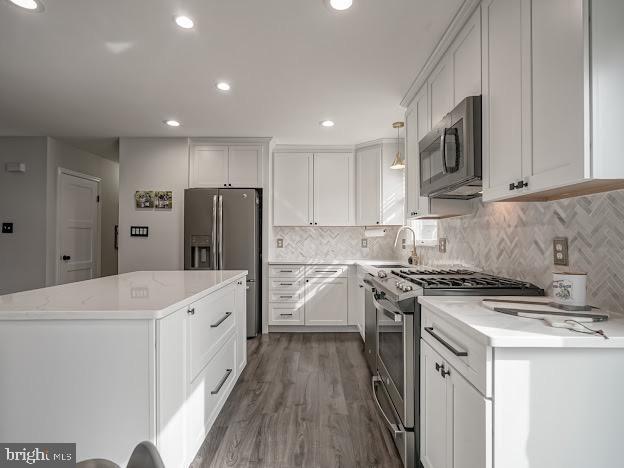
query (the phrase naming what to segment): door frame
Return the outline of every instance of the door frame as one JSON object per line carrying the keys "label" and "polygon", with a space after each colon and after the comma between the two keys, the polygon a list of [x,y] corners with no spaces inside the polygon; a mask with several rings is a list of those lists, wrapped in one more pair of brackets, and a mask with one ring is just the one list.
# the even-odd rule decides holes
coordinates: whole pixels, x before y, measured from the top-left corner
{"label": "door frame", "polygon": [[[101,201],[101,178],[60,167],[57,168],[56,193],[56,203],[55,226],[56,235],[55,260],[55,285],[58,285],[60,280],[61,254],[61,225],[60,221],[61,207],[61,199],[60,195],[61,179],[63,175],[67,175],[84,179],[91,181],[96,182],[97,186],[97,196]],[[94,260],[95,264],[95,277],[100,277],[101,271],[101,203],[97,203],[96,222],[95,249],[96,252]]]}

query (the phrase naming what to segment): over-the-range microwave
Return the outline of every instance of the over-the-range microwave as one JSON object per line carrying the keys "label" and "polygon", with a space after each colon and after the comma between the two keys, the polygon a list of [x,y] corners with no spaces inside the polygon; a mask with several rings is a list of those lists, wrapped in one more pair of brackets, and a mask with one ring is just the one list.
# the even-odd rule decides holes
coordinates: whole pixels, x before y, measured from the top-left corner
{"label": "over-the-range microwave", "polygon": [[456,199],[470,199],[480,196],[482,189],[482,136],[481,113],[481,96],[471,96],[466,98],[449,113],[419,142],[420,164],[420,181],[421,195],[433,198]]}

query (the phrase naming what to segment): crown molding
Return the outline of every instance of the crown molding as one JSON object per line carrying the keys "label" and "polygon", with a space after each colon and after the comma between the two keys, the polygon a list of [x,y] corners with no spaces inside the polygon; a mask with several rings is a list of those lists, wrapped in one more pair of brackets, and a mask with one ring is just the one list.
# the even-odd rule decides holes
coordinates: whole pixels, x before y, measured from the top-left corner
{"label": "crown molding", "polygon": [[417,75],[404,96],[400,104],[407,108],[415,96],[427,79],[433,70],[445,53],[455,39],[457,35],[472,15],[481,2],[481,0],[465,0],[458,10],[436,46]]}

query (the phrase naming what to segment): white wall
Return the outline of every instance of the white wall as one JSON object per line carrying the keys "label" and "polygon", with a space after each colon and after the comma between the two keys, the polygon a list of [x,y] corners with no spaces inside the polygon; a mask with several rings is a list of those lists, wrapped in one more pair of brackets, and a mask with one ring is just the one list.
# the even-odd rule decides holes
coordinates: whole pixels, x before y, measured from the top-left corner
{"label": "white wall", "polygon": [[46,271],[47,285],[55,284],[56,254],[56,214],[58,169],[61,168],[100,178],[101,182],[100,188],[101,220],[100,260],[101,276],[116,275],[118,270],[117,257],[117,252],[114,247],[114,227],[118,222],[119,163],[76,148],[54,138],[47,138],[47,226],[47,267]]}
{"label": "white wall", "polygon": [[[23,290],[43,287],[45,283],[46,182],[46,137],[1,137],[0,142],[0,222],[14,222],[14,234],[0,234],[0,295]],[[26,164],[26,173],[10,173],[5,170],[6,162],[22,162]]]}
{"label": "white wall", "polygon": [[[183,270],[183,231],[184,191],[188,186],[188,138],[120,138],[119,242],[119,273],[140,270]],[[136,209],[134,203],[134,195],[136,190],[173,190],[173,210]],[[130,225],[149,226],[149,238],[130,237]]]}

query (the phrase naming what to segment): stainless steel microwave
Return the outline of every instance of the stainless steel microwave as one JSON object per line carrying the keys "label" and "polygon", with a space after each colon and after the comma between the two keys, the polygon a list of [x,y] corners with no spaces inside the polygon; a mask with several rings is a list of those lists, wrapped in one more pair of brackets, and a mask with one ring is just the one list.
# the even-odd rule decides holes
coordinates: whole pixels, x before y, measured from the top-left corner
{"label": "stainless steel microwave", "polygon": [[482,136],[481,113],[481,96],[471,96],[466,98],[449,113],[419,142],[420,164],[420,181],[421,195],[432,198],[455,199],[470,199],[480,196],[482,191]]}

